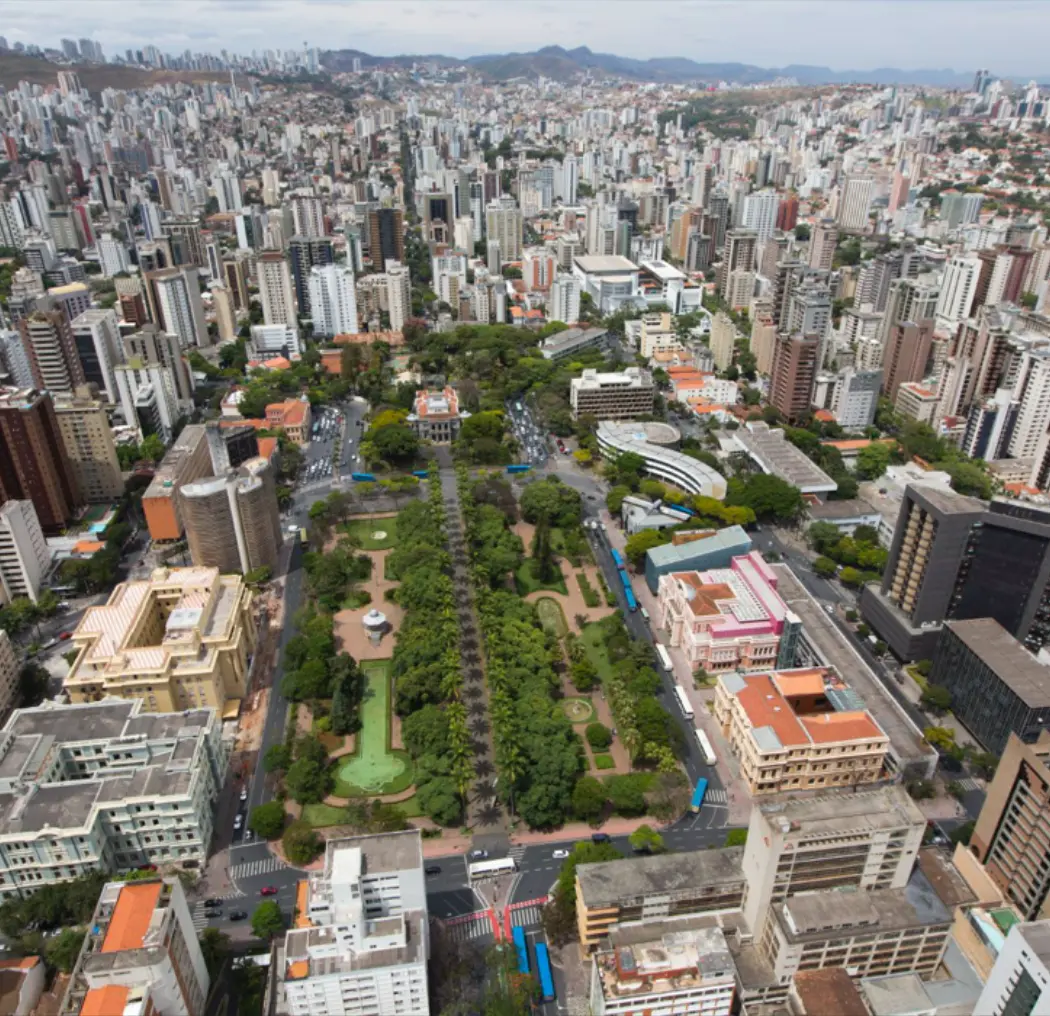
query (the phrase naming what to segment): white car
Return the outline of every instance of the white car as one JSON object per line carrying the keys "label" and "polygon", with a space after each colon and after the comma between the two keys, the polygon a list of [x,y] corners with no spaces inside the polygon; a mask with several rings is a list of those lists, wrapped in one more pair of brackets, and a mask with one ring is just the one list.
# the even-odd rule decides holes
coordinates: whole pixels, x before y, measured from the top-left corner
{"label": "white car", "polygon": [[565,859],[569,857],[570,853],[567,849],[560,849],[553,850],[552,855],[552,859]]}
{"label": "white car", "polygon": [[243,823],[243,815],[239,813],[235,816],[234,827],[235,830],[239,830]]}

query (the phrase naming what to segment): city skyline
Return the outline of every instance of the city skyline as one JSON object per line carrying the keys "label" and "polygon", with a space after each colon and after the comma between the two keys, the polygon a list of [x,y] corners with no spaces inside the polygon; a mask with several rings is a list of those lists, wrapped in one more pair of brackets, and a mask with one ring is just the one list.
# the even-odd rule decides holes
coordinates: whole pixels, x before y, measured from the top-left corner
{"label": "city skyline", "polygon": [[959,72],[987,66],[997,73],[1022,77],[1047,73],[1041,40],[1050,32],[1050,6],[1028,0],[975,1],[965,4],[966,18],[946,17],[946,4],[924,0],[858,0],[849,4],[849,20],[839,17],[846,4],[832,0],[759,0],[744,4],[699,0],[677,4],[658,19],[609,18],[610,5],[581,0],[568,7],[546,0],[516,3],[514,31],[507,33],[506,7],[495,0],[378,3],[373,0],[302,0],[290,5],[271,0],[189,0],[139,7],[130,23],[124,5],[102,0],[87,5],[67,0],[49,0],[29,8],[4,0],[0,4],[0,31],[9,41],[54,48],[63,36],[87,37],[101,44],[109,57],[151,44],[164,51],[249,52],[256,50],[310,47],[360,50],[375,55],[432,54],[466,58],[493,53],[526,52],[548,45],[577,46],[634,58],[683,57],[703,63],[736,62],[774,68],[800,64],[851,70],[950,68]]}

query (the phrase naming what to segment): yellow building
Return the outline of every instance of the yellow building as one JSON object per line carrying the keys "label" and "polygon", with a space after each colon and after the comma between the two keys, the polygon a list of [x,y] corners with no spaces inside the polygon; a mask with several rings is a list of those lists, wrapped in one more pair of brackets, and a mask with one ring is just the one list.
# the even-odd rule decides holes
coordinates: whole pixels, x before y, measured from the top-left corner
{"label": "yellow building", "polygon": [[239,575],[221,575],[216,567],[157,568],[149,579],[118,584],[105,605],[89,608],[73,634],[71,643],[79,652],[64,685],[73,703],[96,701],[106,696],[143,699],[148,710],[167,713],[211,705],[222,714],[236,714],[237,701],[245,694],[249,659],[255,648],[256,631],[251,609],[253,596]]}

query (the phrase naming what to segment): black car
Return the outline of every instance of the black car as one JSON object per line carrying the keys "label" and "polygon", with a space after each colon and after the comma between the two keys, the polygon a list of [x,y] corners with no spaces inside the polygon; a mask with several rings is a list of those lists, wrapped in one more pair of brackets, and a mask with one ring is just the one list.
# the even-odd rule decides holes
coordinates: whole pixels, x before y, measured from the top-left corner
{"label": "black car", "polygon": [[216,898],[209,898],[204,901],[204,905],[206,908],[219,907],[223,906],[223,900]]}
{"label": "black car", "polygon": [[239,921],[247,919],[248,915],[246,911],[240,910],[235,910],[230,912],[229,917],[229,921]]}
{"label": "black car", "polygon": [[609,835],[604,833],[594,833],[591,837],[592,842],[597,843],[608,843],[611,841]]}
{"label": "black car", "polygon": [[439,865],[427,865],[424,870],[426,875],[435,875],[440,873],[442,869]]}
{"label": "black car", "polygon": [[204,914],[206,918],[221,918],[223,913],[221,909],[213,907],[205,908]]}

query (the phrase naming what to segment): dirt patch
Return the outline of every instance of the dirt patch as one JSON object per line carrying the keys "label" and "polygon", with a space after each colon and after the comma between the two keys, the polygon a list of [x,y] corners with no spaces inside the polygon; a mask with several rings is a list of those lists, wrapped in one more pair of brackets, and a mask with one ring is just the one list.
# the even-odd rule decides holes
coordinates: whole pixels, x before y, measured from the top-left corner
{"label": "dirt patch", "polygon": [[269,688],[265,688],[249,696],[244,703],[239,717],[234,750],[238,752],[248,752],[257,751],[261,748],[262,733],[266,718],[270,692]]}

